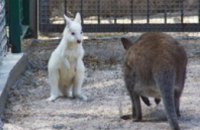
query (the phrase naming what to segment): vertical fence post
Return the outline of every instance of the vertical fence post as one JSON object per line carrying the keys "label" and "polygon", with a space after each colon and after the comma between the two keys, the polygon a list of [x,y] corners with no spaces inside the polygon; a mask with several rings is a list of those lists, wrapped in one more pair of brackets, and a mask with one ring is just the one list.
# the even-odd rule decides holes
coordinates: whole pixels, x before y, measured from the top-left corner
{"label": "vertical fence post", "polygon": [[[25,25],[29,25],[29,16],[30,12],[29,8],[30,4],[29,5],[30,1],[31,0],[22,0],[22,12],[23,10],[22,14],[23,12],[22,23]],[[34,5],[31,6],[34,7]]]}
{"label": "vertical fence post", "polygon": [[81,16],[81,23],[84,24],[84,23],[83,16],[84,18],[83,11],[83,2],[84,4],[83,0],[81,0],[80,10]]}
{"label": "vertical fence post", "polygon": [[67,0],[64,0],[64,14],[67,15],[68,15],[67,12]]}
{"label": "vertical fence post", "polygon": [[148,25],[149,23],[150,19],[149,21],[150,15],[150,4],[149,0],[147,0],[147,21]]}
{"label": "vertical fence post", "polygon": [[21,51],[21,35],[22,31],[20,17],[20,0],[9,0],[9,39],[12,46],[12,52],[15,53],[20,53]]}
{"label": "vertical fence post", "polygon": [[179,0],[179,5],[181,16],[181,24],[183,24],[184,20],[184,7],[183,3],[184,5],[183,0]]}
{"label": "vertical fence post", "polygon": [[164,2],[164,23],[167,24],[167,0],[164,0],[163,4]]}
{"label": "vertical fence post", "polygon": [[113,3],[111,3],[115,6],[112,6],[112,10],[114,14],[114,24],[117,24],[117,9],[119,9],[118,3],[117,0],[112,0]]}
{"label": "vertical fence post", "polygon": [[200,0],[198,0],[198,24],[200,24]]}
{"label": "vertical fence post", "polygon": [[27,19],[29,19],[30,23],[29,22],[31,34],[32,37],[37,38],[38,34],[38,19],[37,15],[38,9],[37,11],[38,7],[37,9],[38,1],[39,0],[30,0],[29,7],[31,6],[31,8],[29,8],[30,13],[30,17],[28,16],[27,15]]}
{"label": "vertical fence post", "polygon": [[98,21],[98,25],[100,25],[100,21],[101,23],[100,18],[100,0],[97,0],[97,6],[96,4],[97,10]]}
{"label": "vertical fence post", "polygon": [[133,0],[131,0],[130,3],[130,7],[131,13],[130,11],[131,15],[131,24],[133,24],[133,13],[134,15],[133,3],[134,3]]}

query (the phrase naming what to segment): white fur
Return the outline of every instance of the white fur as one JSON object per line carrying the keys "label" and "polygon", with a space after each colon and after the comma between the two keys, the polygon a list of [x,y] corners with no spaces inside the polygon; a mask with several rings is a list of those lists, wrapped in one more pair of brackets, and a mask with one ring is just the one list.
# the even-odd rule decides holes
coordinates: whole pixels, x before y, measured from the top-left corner
{"label": "white fur", "polygon": [[[48,74],[50,89],[51,89],[50,96],[47,100],[52,101],[56,99],[61,96],[74,97],[75,97],[79,98],[83,100],[87,100],[87,96],[86,98],[81,92],[81,88],[84,80],[84,75],[85,69],[84,64],[82,60],[84,55],[84,50],[82,45],[83,37],[81,23],[81,18],[79,13],[77,13],[75,19],[73,20],[64,15],[65,21],[66,19],[66,26],[63,32],[63,36],[59,44],[55,50],[52,53],[48,63]],[[77,42],[80,41],[80,43]]]}

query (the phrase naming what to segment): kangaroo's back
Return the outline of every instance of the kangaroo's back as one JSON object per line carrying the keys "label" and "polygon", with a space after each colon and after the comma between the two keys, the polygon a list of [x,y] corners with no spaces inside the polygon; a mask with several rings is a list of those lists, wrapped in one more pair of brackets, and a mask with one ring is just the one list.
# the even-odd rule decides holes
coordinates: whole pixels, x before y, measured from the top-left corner
{"label": "kangaroo's back", "polygon": [[153,73],[156,71],[160,71],[168,65],[169,65],[175,69],[176,73],[176,84],[182,80],[183,80],[182,74],[186,67],[187,61],[187,57],[183,47],[174,39],[170,36],[162,33],[145,33],[135,42],[133,46],[132,46],[128,49],[126,57],[125,64],[128,68],[134,70],[139,73],[140,73],[140,77],[144,84],[145,83],[150,83],[155,80],[153,80]]}

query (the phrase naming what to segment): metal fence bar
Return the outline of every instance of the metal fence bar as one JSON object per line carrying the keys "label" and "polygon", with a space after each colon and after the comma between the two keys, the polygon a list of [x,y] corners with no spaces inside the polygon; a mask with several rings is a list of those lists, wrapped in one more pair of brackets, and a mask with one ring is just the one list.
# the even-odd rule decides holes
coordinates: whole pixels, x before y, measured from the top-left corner
{"label": "metal fence bar", "polygon": [[83,15],[83,2],[84,4],[83,0],[81,0],[81,4],[80,7],[81,5],[80,9],[82,9],[80,11],[82,16],[81,19],[81,23],[84,24]]}
{"label": "metal fence bar", "polygon": [[96,4],[97,8],[97,14],[98,20],[98,24],[100,24],[100,8],[101,4],[100,6],[100,0],[97,0],[97,6]]}
{"label": "metal fence bar", "polygon": [[183,0],[179,0],[180,11],[181,15],[181,23],[183,23],[184,19],[184,9]]}
{"label": "metal fence bar", "polygon": [[149,23],[150,19],[149,21],[150,15],[150,5],[149,0],[147,0],[147,21],[148,25]]}
{"label": "metal fence bar", "polygon": [[200,25],[200,0],[198,0],[198,22]]}
{"label": "metal fence bar", "polygon": [[[200,32],[200,28],[199,24],[133,24],[135,25],[131,24],[101,24],[101,26],[100,26],[97,24],[89,25],[91,24],[87,24],[83,25],[83,31],[86,32],[134,32],[147,32],[151,31],[164,32]],[[64,26],[63,24],[51,24],[47,25],[45,24],[43,28],[43,32],[58,32],[58,30],[63,30]],[[56,28],[57,30],[53,29]]]}
{"label": "metal fence bar", "polygon": [[[112,0],[113,5],[114,5],[116,6],[112,6],[112,9],[114,13],[114,24],[117,24],[117,15],[116,10],[117,0]],[[114,9],[114,7],[115,7],[115,8]]]}
{"label": "metal fence bar", "polygon": [[67,14],[67,0],[64,0],[64,13]]}
{"label": "metal fence bar", "polygon": [[[83,26],[84,30],[84,32],[134,32],[154,32],[152,31],[161,32],[199,32],[200,30],[200,26],[197,26],[197,24],[168,24],[137,24],[131,25],[133,24],[117,24],[117,28],[115,24],[110,25],[108,24],[104,24],[100,26],[96,25],[85,25]],[[105,30],[105,28],[109,28],[109,30]]]}
{"label": "metal fence bar", "polygon": [[167,21],[167,0],[164,0],[164,22],[166,25]]}
{"label": "metal fence bar", "polygon": [[134,19],[133,15],[134,17],[133,12],[134,12],[133,7],[133,0],[131,0],[130,3],[131,13],[130,11],[131,15],[131,24],[133,24],[133,17]]}

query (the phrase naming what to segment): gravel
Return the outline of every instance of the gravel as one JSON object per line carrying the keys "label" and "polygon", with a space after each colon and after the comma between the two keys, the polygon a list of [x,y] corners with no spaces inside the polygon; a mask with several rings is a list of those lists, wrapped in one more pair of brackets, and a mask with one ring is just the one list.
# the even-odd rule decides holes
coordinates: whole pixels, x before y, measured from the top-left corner
{"label": "gravel", "polygon": [[[131,114],[131,102],[124,86],[123,77],[121,66],[123,59],[123,55],[124,51],[118,39],[117,39],[86,40],[84,46],[86,54],[84,59],[85,65],[87,68],[85,81],[83,87],[83,93],[85,93],[89,99],[88,101],[83,101],[75,99],[60,98],[54,102],[49,102],[45,100],[49,97],[49,86],[47,80],[47,73],[46,66],[50,54],[56,45],[55,43],[46,45],[43,41],[31,47],[29,51],[29,65],[27,70],[19,79],[13,87],[11,88],[7,105],[6,110],[3,116],[4,130],[131,130],[168,130],[170,129],[165,116],[164,111],[163,104],[156,105],[150,97],[153,106],[147,107],[142,102],[143,122],[133,122],[130,120],[121,120],[120,116],[124,114]],[[200,88],[199,90],[200,82],[200,57],[198,52],[200,47],[197,43],[183,43],[187,51],[189,59],[187,70],[187,77],[185,85],[185,89],[181,99],[181,116],[179,119],[179,123],[182,130],[199,130],[200,126],[200,108],[198,107],[200,100]]]}

